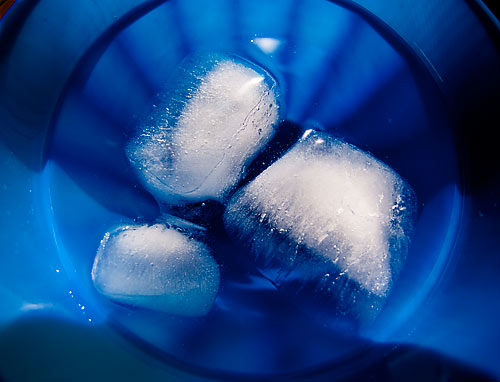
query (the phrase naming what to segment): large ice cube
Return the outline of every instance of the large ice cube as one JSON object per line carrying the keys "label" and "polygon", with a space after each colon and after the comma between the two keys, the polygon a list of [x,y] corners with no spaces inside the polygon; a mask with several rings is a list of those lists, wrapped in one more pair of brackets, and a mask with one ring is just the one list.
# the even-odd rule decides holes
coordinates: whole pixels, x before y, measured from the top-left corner
{"label": "large ice cube", "polygon": [[292,149],[231,198],[224,215],[225,226],[229,234],[248,245],[260,269],[280,286],[295,284],[297,290],[312,282],[318,291],[336,299],[342,311],[351,311],[351,304],[370,304],[386,296],[407,252],[416,208],[414,192],[392,169],[370,155],[353,146],[324,133],[308,130]]}
{"label": "large ice cube", "polygon": [[185,316],[200,316],[206,314],[211,308],[218,290],[220,278],[218,265],[212,257],[209,249],[205,244],[186,235],[173,228],[169,228],[162,224],[133,226],[122,226],[106,234],[97,252],[92,271],[92,279],[97,290],[108,298],[122,303]]}
{"label": "large ice cube", "polygon": [[263,69],[243,59],[233,56],[208,55],[189,59],[181,65],[170,91],[166,92],[156,106],[156,110],[141,126],[137,137],[127,147],[128,156],[148,189],[159,200],[179,204],[210,199],[222,200],[227,193],[240,179],[245,168],[272,137],[280,117],[279,93],[277,84],[273,77]]}

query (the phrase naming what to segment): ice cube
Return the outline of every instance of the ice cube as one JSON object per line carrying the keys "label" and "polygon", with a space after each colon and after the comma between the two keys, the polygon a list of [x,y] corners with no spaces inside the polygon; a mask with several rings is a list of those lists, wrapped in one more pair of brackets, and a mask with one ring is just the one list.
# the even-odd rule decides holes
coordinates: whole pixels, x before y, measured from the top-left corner
{"label": "ice cube", "polygon": [[230,189],[234,187],[243,174],[245,168],[272,137],[280,118],[280,109],[278,84],[270,74],[256,65],[235,56],[208,55],[189,59],[181,65],[170,91],[166,92],[156,106],[156,110],[141,126],[138,134],[127,147],[127,154],[149,191],[160,201],[177,204],[213,199],[221,201]]}
{"label": "ice cube", "polygon": [[[309,130],[286,154],[233,196],[230,200],[224,215],[225,228],[232,237],[247,244],[260,269],[280,286],[295,285],[297,290],[309,283],[313,283],[317,291],[336,299],[340,310],[351,311],[350,304],[372,304],[387,295],[407,252],[416,208],[414,192],[398,174],[379,160],[355,147],[329,135]],[[354,292],[346,292],[346,288],[351,288]]]}
{"label": "ice cube", "polygon": [[220,279],[218,265],[212,257],[209,249],[205,244],[163,224],[152,225],[122,226],[106,234],[102,240],[95,259],[92,271],[92,277],[96,290],[113,301],[183,316],[201,316],[206,314],[211,308],[217,293]]}

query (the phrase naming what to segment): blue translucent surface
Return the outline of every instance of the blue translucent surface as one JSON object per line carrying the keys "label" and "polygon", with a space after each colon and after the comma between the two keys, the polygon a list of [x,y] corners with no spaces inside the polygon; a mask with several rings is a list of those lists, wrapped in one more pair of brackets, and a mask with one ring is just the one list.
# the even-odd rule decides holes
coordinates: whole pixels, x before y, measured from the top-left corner
{"label": "blue translucent surface", "polygon": [[[438,93],[427,75],[385,40],[359,16],[334,4],[319,1],[239,2],[216,1],[213,8],[196,1],[171,1],[159,7],[122,31],[106,48],[96,64],[75,75],[59,113],[50,148],[50,160],[44,171],[46,203],[50,205],[48,220],[60,242],[59,257],[75,283],[74,290],[82,295],[89,311],[94,311],[96,319],[108,320],[128,336],[160,357],[196,368],[245,373],[277,373],[297,371],[350,357],[366,348],[371,340],[390,341],[392,335],[419,306],[446,260],[454,235],[460,204],[457,189],[457,166],[449,124],[442,110]],[[219,259],[223,264],[222,286],[213,311],[206,318],[184,319],[114,305],[96,294],[91,285],[90,270],[99,241],[111,225],[133,221],[151,221],[159,213],[156,203],[138,184],[124,156],[123,147],[139,120],[150,111],[153,98],[179,62],[188,54],[201,49],[235,52],[267,68],[280,80],[287,102],[287,119],[305,125],[316,124],[371,152],[394,168],[414,187],[421,204],[415,240],[404,272],[379,320],[361,329],[360,334],[347,334],[320,311],[303,312],[281,296],[251,265],[236,255],[242,250],[222,241],[218,246]],[[263,38],[274,42],[271,50],[262,45]]]}
{"label": "blue translucent surface", "polygon": [[[462,189],[458,187],[455,154],[442,101],[434,85],[410,62],[385,27],[387,43],[359,15],[325,1],[212,1],[213,9],[196,0],[170,1],[136,21],[122,17],[133,5],[162,3],[158,1],[122,0],[70,4],[59,0],[31,2],[34,16],[8,36],[1,34],[0,53],[8,52],[8,59],[0,61],[0,110],[2,141],[0,145],[0,238],[2,256],[0,270],[0,324],[7,324],[23,313],[37,320],[36,310],[63,317],[74,323],[89,325],[93,332],[109,321],[137,346],[168,361],[183,360],[189,367],[261,373],[303,369],[326,362],[336,364],[339,356],[357,354],[356,349],[338,353],[341,341],[334,328],[322,327],[326,318],[318,311],[309,312],[315,321],[276,295],[268,283],[255,275],[244,280],[233,263],[213,314],[205,320],[183,320],[126,309],[108,303],[95,294],[90,281],[91,262],[103,232],[116,223],[133,220],[152,220],[159,212],[154,200],[138,186],[121,150],[141,114],[148,111],[152,95],[182,58],[197,48],[235,52],[266,67],[282,82],[290,120],[324,128],[368,150],[403,174],[417,191],[421,205],[416,237],[406,268],[378,320],[360,332],[372,348],[377,343],[408,342],[435,349],[499,374],[498,351],[498,266],[498,198],[490,196],[491,183],[484,184],[485,194],[475,194],[466,213],[473,213],[462,218]],[[469,7],[474,1],[338,1],[349,8],[366,7],[402,36],[431,73],[451,113],[458,119],[487,102],[485,92],[497,89],[500,77],[498,54],[479,17]],[[57,122],[50,143],[50,159],[42,172],[34,171],[22,161],[27,158],[41,159],[28,138],[41,122]],[[107,50],[106,37],[91,49],[99,61],[82,61],[53,121],[52,114],[73,66],[96,38],[106,31],[108,38],[127,23],[134,22],[113,39]],[[4,107],[13,109],[21,127],[20,149],[10,145],[17,124],[5,118]],[[260,50],[258,38],[273,38],[279,43],[274,53]],[[467,128],[478,132],[482,126],[474,120]],[[354,348],[364,347],[364,341],[348,340]],[[458,224],[461,229],[461,241],[454,242]],[[121,26],[107,29],[116,19]],[[353,371],[364,365],[354,362]],[[184,351],[175,344],[182,340]],[[455,257],[449,257],[453,245]],[[239,264],[242,270],[251,264]]]}

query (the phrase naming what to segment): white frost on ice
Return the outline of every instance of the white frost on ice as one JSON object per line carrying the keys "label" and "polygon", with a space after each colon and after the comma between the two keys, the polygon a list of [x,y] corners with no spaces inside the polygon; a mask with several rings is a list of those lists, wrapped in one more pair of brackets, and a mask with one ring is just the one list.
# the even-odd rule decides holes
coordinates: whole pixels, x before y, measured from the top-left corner
{"label": "white frost on ice", "polygon": [[188,63],[179,70],[175,89],[165,95],[164,100],[157,105],[157,111],[143,125],[139,134],[128,147],[128,156],[149,190],[158,200],[172,204],[179,204],[210,199],[222,200],[229,190],[234,187],[244,173],[244,169],[273,136],[280,117],[277,83],[265,70],[237,57],[209,56]]}
{"label": "white frost on ice", "polygon": [[[344,275],[368,292],[381,297],[386,295],[392,282],[391,264],[397,267],[406,255],[408,240],[408,227],[412,226],[411,217],[415,209],[413,191],[391,168],[356,147],[325,134],[309,130],[292,149],[231,198],[225,214],[226,229],[234,236],[249,243],[254,253],[264,264],[278,261],[287,271],[299,262],[310,262],[314,277],[321,277],[326,272],[322,269],[314,269],[314,264],[321,268],[325,260],[337,267],[339,276]],[[280,235],[280,243],[286,242],[288,250],[283,253],[271,249],[276,234]],[[311,258],[295,258],[299,247],[306,248]],[[262,258],[276,256],[279,252],[282,259]]]}
{"label": "white frost on ice", "polygon": [[211,308],[217,293],[220,279],[218,266],[206,245],[162,224],[154,225],[124,226],[106,234],[97,252],[92,271],[92,277],[96,290],[113,301],[183,316],[201,316],[206,314]]}

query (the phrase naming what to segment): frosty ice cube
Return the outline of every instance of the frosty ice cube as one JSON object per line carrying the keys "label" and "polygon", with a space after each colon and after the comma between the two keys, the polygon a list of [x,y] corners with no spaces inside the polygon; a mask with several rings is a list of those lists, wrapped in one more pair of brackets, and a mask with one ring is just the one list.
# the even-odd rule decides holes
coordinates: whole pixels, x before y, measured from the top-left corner
{"label": "frosty ice cube", "polygon": [[213,199],[220,201],[242,176],[245,168],[272,137],[280,117],[279,90],[275,79],[263,69],[243,59],[233,56],[209,55],[189,59],[182,64],[171,87],[157,103],[156,110],[142,125],[136,138],[128,145],[127,154],[147,188],[159,201],[177,204]]}
{"label": "frosty ice cube", "polygon": [[209,249],[205,244],[163,224],[153,225],[123,226],[105,234],[97,252],[92,271],[92,277],[96,290],[110,299],[121,303],[184,316],[203,316],[211,309],[218,290],[220,276],[218,265],[212,257]]}
{"label": "frosty ice cube", "polygon": [[259,268],[281,288],[290,288],[297,291],[312,283],[317,293],[326,295],[335,300],[339,311],[357,314],[366,308],[376,310],[376,305],[386,297],[407,253],[416,209],[414,192],[396,172],[372,156],[353,146],[324,133],[320,133],[309,130],[287,153],[231,198],[225,212],[224,219],[226,229],[232,237],[248,245]]}

